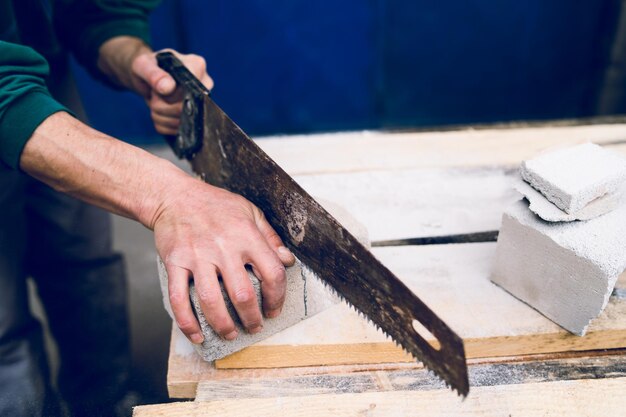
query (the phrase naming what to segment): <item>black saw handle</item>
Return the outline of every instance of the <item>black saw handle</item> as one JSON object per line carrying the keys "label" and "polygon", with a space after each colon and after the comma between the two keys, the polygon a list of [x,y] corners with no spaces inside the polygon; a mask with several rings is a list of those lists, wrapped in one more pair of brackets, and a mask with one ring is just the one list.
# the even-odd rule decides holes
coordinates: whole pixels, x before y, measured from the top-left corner
{"label": "black saw handle", "polygon": [[156,55],[158,66],[168,72],[174,79],[179,87],[183,88],[183,111],[181,117],[181,123],[177,136],[165,136],[166,140],[173,150],[176,155],[180,158],[191,159],[199,150],[202,145],[203,131],[203,116],[204,112],[203,103],[203,96],[210,96],[210,90],[205,87],[184,65],[172,52],[161,52]]}

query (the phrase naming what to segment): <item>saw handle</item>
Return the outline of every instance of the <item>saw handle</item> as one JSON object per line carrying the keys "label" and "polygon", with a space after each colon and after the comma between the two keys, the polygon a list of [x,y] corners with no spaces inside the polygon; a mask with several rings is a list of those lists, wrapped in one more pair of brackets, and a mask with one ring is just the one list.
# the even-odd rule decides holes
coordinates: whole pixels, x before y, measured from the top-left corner
{"label": "saw handle", "polygon": [[186,91],[188,90],[200,94],[210,95],[210,90],[203,85],[172,52],[166,51],[157,53],[156,57],[158,65],[172,76],[178,85]]}
{"label": "saw handle", "polygon": [[181,122],[177,136],[165,136],[165,139],[179,158],[191,159],[199,150],[202,145],[203,131],[204,97],[210,96],[210,90],[205,87],[184,65],[171,51],[157,53],[156,57],[159,67],[168,72],[174,79],[179,87],[183,88],[183,111],[181,115]]}

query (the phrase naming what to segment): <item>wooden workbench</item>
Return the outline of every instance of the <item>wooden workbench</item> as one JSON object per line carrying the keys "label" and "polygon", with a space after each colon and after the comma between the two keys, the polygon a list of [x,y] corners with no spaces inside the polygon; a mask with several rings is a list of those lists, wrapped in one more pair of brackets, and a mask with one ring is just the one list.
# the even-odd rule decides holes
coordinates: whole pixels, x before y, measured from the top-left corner
{"label": "wooden workbench", "polygon": [[[626,387],[626,279],[622,277],[605,313],[593,323],[586,337],[574,337],[488,281],[494,243],[421,247],[374,248],[373,253],[391,269],[464,339],[468,356],[471,392],[465,403],[458,400],[440,382],[347,307],[340,305],[213,365],[204,362],[196,356],[180,332],[173,330],[167,385],[172,398],[195,398],[195,402],[138,407],[135,416],[276,415],[408,415],[423,409],[429,415],[543,415],[544,411],[554,410],[554,415],[619,415],[626,412],[619,399]],[[509,185],[520,162],[549,147],[592,141],[626,154],[626,124],[596,124],[592,125],[481,129],[412,133],[379,133],[369,132],[262,139],[257,142],[312,195],[341,204],[368,228],[372,241],[498,229],[503,208],[518,198]]]}

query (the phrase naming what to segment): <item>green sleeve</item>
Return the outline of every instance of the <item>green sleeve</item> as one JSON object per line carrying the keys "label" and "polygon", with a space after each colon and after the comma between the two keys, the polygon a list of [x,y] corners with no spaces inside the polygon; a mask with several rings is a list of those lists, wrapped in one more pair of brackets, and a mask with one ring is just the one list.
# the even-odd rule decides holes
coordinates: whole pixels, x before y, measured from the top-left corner
{"label": "green sleeve", "polygon": [[55,30],[62,43],[73,52],[78,61],[97,77],[102,78],[97,68],[98,51],[101,45],[109,39],[118,36],[131,36],[139,38],[149,45],[149,27],[148,18],[149,12],[159,4],[160,0],[55,0],[53,17]]}
{"label": "green sleeve", "polygon": [[35,129],[49,116],[55,112],[67,110],[50,96],[45,81],[49,71],[47,61],[32,49],[21,45],[0,41],[0,161],[15,169],[19,169],[19,161],[23,148]]}

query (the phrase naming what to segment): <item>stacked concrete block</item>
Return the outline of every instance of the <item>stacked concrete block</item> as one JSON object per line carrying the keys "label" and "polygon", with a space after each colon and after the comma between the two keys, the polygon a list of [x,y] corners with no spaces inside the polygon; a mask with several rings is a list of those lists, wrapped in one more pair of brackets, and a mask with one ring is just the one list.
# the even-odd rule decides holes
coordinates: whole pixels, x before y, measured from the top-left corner
{"label": "stacked concrete block", "polygon": [[[201,327],[204,337],[203,343],[199,345],[193,345],[197,353],[206,361],[216,360],[243,349],[248,346],[265,339],[281,331],[315,315],[335,305],[339,300],[322,282],[317,276],[297,259],[294,266],[286,268],[287,278],[286,296],[281,314],[275,318],[264,318],[262,331],[252,335],[244,329],[220,279],[221,292],[226,303],[227,310],[233,319],[238,330],[238,337],[232,341],[227,341],[221,338],[209,325],[202,311],[195,287],[191,281],[190,286],[190,298],[192,306]],[[369,246],[369,241],[367,229],[346,212],[343,208],[331,203],[322,201],[322,205],[336,218],[363,244]],[[168,275],[162,260],[158,258],[158,267],[164,306],[169,314],[173,319],[168,290]],[[262,308],[261,282],[249,268],[248,276],[256,293],[259,308]]]}
{"label": "stacked concrete block", "polygon": [[608,301],[618,277],[626,267],[626,206],[621,197],[626,171],[626,159],[594,145],[585,144],[541,156],[522,165],[521,175],[527,182],[515,186],[526,198],[516,203],[504,212],[491,280],[570,332],[583,336],[590,322],[602,312]]}
{"label": "stacked concrete block", "polygon": [[623,184],[626,177],[626,165],[623,157],[591,143],[587,143],[544,154],[522,163],[520,173],[523,179],[533,187],[544,195],[546,199],[568,214],[575,214],[596,199],[615,193]]}

